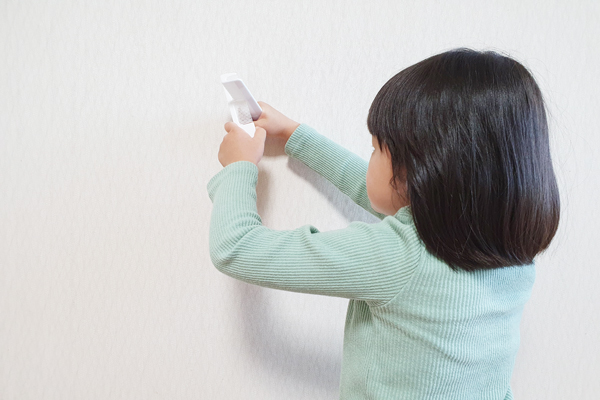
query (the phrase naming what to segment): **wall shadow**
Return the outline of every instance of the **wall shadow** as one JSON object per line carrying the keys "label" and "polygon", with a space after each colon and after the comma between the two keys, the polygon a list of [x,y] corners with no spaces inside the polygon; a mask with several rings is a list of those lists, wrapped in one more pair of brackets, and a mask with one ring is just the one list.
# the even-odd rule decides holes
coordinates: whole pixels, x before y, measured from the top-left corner
{"label": "wall shadow", "polygon": [[[307,166],[300,160],[287,156],[284,150],[285,140],[267,137],[265,144],[265,148],[264,157],[275,157],[284,156],[288,157],[287,164],[288,170],[300,177],[314,188],[336,208],[348,223],[355,221],[361,221],[367,223],[375,223],[382,222],[378,218],[371,214],[355,203],[346,195],[340,191],[337,187]],[[262,181],[260,175],[257,187],[257,209],[262,216],[262,211],[267,209],[269,196],[261,196],[261,193],[269,193],[268,186],[268,174],[261,170],[262,177]]]}
{"label": "wall shadow", "polygon": [[333,398],[338,395],[341,369],[341,358],[336,357],[337,349],[324,352],[313,347],[309,343],[292,340],[284,328],[277,329],[282,324],[277,316],[269,308],[269,301],[268,290],[274,290],[236,280],[237,290],[241,298],[240,316],[241,324],[244,328],[245,348],[254,360],[259,360],[261,367],[268,371],[269,375],[279,376],[283,380],[291,378],[299,382],[304,386],[309,386],[327,392]]}

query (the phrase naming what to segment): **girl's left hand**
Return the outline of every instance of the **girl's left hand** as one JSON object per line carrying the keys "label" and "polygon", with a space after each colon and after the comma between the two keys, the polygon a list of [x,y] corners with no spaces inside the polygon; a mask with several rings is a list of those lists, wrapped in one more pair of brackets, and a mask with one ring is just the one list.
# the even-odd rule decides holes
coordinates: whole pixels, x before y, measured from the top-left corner
{"label": "girl's left hand", "polygon": [[224,137],[219,149],[218,158],[220,163],[225,167],[230,164],[237,161],[249,161],[257,165],[261,159],[264,153],[264,146],[266,138],[266,130],[260,127],[257,127],[253,138],[239,126],[232,122],[228,122],[223,126],[228,133]]}

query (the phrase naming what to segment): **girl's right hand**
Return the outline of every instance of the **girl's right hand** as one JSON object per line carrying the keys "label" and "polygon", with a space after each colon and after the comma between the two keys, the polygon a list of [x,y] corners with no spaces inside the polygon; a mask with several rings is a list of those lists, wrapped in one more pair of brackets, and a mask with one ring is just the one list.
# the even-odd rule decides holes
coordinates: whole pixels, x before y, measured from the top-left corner
{"label": "girl's right hand", "polygon": [[287,117],[266,103],[258,100],[258,103],[262,109],[262,112],[258,120],[254,121],[255,127],[260,127],[266,130],[268,136],[282,138],[287,140],[300,124]]}

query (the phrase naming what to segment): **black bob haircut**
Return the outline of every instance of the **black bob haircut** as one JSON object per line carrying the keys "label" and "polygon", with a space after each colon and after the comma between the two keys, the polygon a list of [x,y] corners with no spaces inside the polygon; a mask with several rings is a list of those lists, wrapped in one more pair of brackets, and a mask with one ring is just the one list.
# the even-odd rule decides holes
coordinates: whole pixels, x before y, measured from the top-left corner
{"label": "black bob haircut", "polygon": [[432,56],[397,73],[378,92],[369,110],[367,125],[371,135],[376,137],[380,148],[386,147],[391,157],[393,171],[392,186],[398,192],[398,183],[406,184],[406,192],[418,234],[428,250],[455,270],[460,269],[469,271],[531,264],[535,256],[547,248],[557,231],[560,215],[560,200],[550,154],[548,128],[544,102],[540,89],[529,71],[517,61],[492,51],[481,52],[466,48],[459,48]]}

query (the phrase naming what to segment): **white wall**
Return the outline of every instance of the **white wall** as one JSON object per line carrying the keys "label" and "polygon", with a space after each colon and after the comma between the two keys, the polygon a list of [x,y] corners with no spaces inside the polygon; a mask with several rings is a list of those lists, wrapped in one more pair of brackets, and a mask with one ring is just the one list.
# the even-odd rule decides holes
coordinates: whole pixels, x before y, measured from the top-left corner
{"label": "white wall", "polygon": [[[599,90],[600,8],[598,1],[482,1],[296,2],[255,1],[51,2],[2,0],[0,7],[0,399],[337,399],[346,300],[277,291],[237,282],[214,269],[208,255],[208,226],[212,205],[206,191],[206,182],[222,168],[216,156],[229,117],[219,75],[237,71],[259,98],[368,159],[370,140],[366,127],[367,109],[380,87],[398,71],[431,55],[459,46],[504,51],[532,69],[548,101],[554,158],[563,204],[561,226],[551,249],[538,259],[537,280],[522,321],[522,341],[512,381],[517,399],[596,399],[600,390],[600,290],[600,212]],[[342,228],[354,220],[377,221],[297,160],[288,160],[280,143],[268,141],[258,180],[258,208],[266,227],[291,230],[309,222],[323,230]]]}

